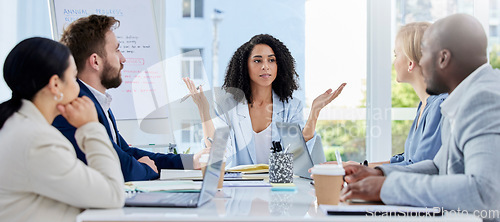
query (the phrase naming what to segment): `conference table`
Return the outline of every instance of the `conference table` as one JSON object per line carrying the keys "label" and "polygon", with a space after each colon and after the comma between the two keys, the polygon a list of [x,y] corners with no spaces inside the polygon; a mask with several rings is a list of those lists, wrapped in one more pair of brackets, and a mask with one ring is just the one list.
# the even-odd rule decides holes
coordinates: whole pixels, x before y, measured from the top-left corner
{"label": "conference table", "polygon": [[481,218],[472,215],[452,214],[445,214],[442,216],[414,216],[410,217],[392,216],[334,216],[326,215],[317,205],[314,189],[309,180],[300,178],[294,178],[294,182],[297,187],[297,191],[272,191],[270,187],[225,187],[217,193],[216,197],[199,208],[170,208],[126,207],[119,209],[88,209],[81,213],[77,218],[77,222],[132,221],[465,221],[469,222],[474,221],[482,221]]}

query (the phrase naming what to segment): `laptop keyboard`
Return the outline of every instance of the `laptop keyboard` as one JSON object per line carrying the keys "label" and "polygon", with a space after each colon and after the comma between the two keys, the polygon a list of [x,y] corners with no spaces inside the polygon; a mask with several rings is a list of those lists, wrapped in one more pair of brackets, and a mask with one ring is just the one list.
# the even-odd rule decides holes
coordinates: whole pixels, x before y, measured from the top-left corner
{"label": "laptop keyboard", "polygon": [[170,193],[170,194],[161,200],[161,202],[168,203],[175,203],[179,205],[183,205],[196,202],[199,196],[199,193]]}

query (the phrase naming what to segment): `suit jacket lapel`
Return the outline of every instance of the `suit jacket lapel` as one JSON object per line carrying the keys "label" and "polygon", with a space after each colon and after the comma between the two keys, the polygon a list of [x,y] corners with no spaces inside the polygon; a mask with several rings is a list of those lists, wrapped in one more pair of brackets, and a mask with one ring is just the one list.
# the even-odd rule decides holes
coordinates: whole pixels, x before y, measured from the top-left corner
{"label": "suit jacket lapel", "polygon": [[111,133],[112,133],[110,129],[109,123],[106,118],[104,111],[100,105],[95,97],[87,87],[78,79],[77,81],[80,87],[80,92],[79,97],[83,96],[87,96],[88,97],[94,102],[96,109],[98,117],[100,123],[104,125],[108,134],[110,141],[114,141]]}
{"label": "suit jacket lapel", "polygon": [[[248,153],[251,159],[252,163],[256,163],[256,149],[254,139],[254,135],[250,117],[247,103],[238,103],[237,109],[237,113],[239,122],[238,122],[240,130],[243,140],[243,144],[246,145]],[[272,141],[280,141],[280,136],[277,129],[275,122],[283,122],[284,120],[285,107],[284,103],[280,101],[279,97],[273,92],[273,111],[271,127],[272,127]],[[237,146],[240,147],[245,147],[243,146]]]}
{"label": "suit jacket lapel", "polygon": [[243,140],[243,142],[242,140],[244,146],[237,146],[241,148],[246,147],[252,163],[256,163],[256,153],[254,141],[253,130],[249,113],[248,104],[246,103],[238,103],[237,109],[237,113],[239,122],[239,126]]}
{"label": "suit jacket lapel", "polygon": [[285,120],[284,121],[285,104],[281,101],[280,100],[279,96],[274,93],[274,90],[273,92],[273,105],[272,126],[272,141],[280,141],[280,136],[276,126],[277,121],[278,122],[284,122]]}

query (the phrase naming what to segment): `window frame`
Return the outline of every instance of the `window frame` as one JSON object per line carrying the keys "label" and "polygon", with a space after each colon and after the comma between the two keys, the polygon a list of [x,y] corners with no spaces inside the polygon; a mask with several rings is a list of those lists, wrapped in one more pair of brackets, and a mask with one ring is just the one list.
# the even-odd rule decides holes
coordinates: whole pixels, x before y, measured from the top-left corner
{"label": "window frame", "polygon": [[[386,161],[390,157],[392,152],[391,111],[391,62],[391,26],[386,24],[392,24],[391,13],[392,9],[391,0],[372,1],[367,0],[367,80],[366,103],[366,153],[368,162]],[[381,73],[387,73],[387,75],[376,75]]]}
{"label": "window frame", "polygon": [[[202,48],[181,48],[182,55],[181,62],[181,67],[182,77],[188,77],[193,80],[203,80],[204,73],[203,64],[203,53],[204,49]],[[185,74],[182,69],[184,68],[183,63],[188,61],[189,65],[188,72],[188,76],[185,76]],[[200,63],[199,75],[198,76],[201,78],[194,78],[197,76],[195,73],[195,65],[196,61]],[[189,54],[189,52],[198,50],[199,52],[199,56],[193,55],[195,56]]]}
{"label": "window frame", "polygon": [[[190,5],[190,7],[189,16],[184,16],[184,5],[182,7],[182,17],[185,18],[204,18],[204,0],[186,0],[182,0],[182,4],[189,1]],[[201,7],[200,11],[201,15],[197,16],[196,12],[197,6],[199,6],[200,4],[201,3]]]}
{"label": "window frame", "polygon": [[[196,143],[201,141],[201,139],[203,136],[201,123],[195,120],[186,120],[181,123],[182,127],[181,134],[181,143],[186,144],[196,144]],[[185,133],[189,133],[189,141],[185,141],[184,135]],[[201,136],[200,136],[200,132],[201,132]],[[195,138],[197,137],[201,137],[199,138]]]}

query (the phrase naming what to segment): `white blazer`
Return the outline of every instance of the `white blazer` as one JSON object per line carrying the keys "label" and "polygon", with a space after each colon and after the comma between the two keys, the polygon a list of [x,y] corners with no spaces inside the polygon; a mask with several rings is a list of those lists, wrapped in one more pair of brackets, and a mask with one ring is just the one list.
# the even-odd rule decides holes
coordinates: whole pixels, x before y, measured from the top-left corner
{"label": "white blazer", "polygon": [[88,166],[77,158],[72,144],[54,127],[49,124],[32,102],[23,99],[22,107],[8,119],[0,130],[0,139],[2,143],[0,149],[0,221],[75,221],[78,214],[85,208],[115,208],[123,206],[124,200],[123,179],[117,154],[111,144],[104,127],[99,122],[92,122],[78,128],[75,134],[76,140],[87,156]]}
{"label": "white blazer", "polygon": [[[248,108],[248,104],[245,100],[241,102],[237,102],[230,94],[223,102],[223,106],[219,101],[217,112],[218,119],[215,122],[216,127],[222,125],[229,125],[230,129],[230,136],[227,144],[226,153],[226,167],[231,167],[241,165],[252,164],[256,164],[256,153],[253,130]],[[279,96],[273,92],[273,111],[271,127],[272,127],[272,141],[279,141],[280,138],[276,124],[277,122],[298,123],[303,130],[305,123],[303,116],[303,105],[301,101],[293,98],[288,100],[288,102],[281,102]],[[306,142],[310,154],[319,136],[315,133],[313,138]],[[317,147],[316,149],[322,149],[322,147]]]}

